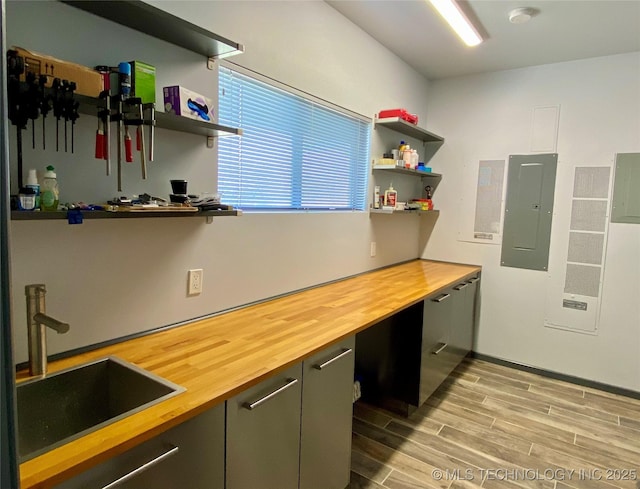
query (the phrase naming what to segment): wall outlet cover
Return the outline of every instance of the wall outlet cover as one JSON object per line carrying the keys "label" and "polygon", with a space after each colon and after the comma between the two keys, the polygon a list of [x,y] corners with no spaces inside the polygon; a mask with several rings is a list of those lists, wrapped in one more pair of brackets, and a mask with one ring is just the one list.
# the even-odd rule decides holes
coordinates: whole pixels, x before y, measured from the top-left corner
{"label": "wall outlet cover", "polygon": [[203,287],[203,269],[192,269],[188,271],[188,296],[197,295],[202,293]]}

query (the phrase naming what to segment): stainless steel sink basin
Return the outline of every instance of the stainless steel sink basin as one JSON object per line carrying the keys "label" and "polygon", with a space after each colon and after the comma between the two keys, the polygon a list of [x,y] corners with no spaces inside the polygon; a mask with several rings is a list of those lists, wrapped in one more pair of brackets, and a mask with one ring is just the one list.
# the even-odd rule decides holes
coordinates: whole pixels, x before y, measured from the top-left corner
{"label": "stainless steel sink basin", "polygon": [[186,390],[179,386],[115,357],[109,357],[49,375],[45,377],[26,381],[17,385],[18,444],[20,461],[23,462],[171,397]]}

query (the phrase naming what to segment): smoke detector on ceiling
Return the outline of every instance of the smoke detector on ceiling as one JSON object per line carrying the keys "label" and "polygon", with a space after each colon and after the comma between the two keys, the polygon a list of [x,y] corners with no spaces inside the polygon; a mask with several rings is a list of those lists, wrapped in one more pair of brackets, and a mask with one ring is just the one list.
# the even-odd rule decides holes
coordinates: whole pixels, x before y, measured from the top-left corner
{"label": "smoke detector on ceiling", "polygon": [[532,17],[536,15],[539,12],[535,9],[526,7],[513,9],[509,12],[508,17],[510,22],[516,24],[522,24],[530,21]]}

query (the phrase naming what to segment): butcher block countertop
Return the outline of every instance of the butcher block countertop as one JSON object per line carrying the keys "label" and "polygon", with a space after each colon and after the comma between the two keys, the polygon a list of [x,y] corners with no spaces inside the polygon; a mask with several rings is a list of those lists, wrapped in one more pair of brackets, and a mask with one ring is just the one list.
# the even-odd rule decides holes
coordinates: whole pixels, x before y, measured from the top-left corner
{"label": "butcher block countertop", "polygon": [[186,388],[185,392],[21,464],[20,469],[21,489],[49,488],[139,444],[214,406],[323,349],[358,332],[448,286],[479,272],[481,267],[422,260],[416,260],[371,272],[249,306],[210,318],[111,345],[49,364],[49,371],[53,372],[107,356],[116,356]]}

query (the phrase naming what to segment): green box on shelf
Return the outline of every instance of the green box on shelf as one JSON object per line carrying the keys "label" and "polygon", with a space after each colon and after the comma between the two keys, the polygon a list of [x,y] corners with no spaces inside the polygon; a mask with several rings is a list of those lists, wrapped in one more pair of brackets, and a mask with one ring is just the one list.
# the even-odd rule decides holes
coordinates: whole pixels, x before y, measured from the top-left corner
{"label": "green box on shelf", "polygon": [[141,99],[143,103],[155,103],[156,99],[156,90],[155,86],[156,76],[156,67],[147,63],[139,61],[131,61],[131,73],[132,95]]}

